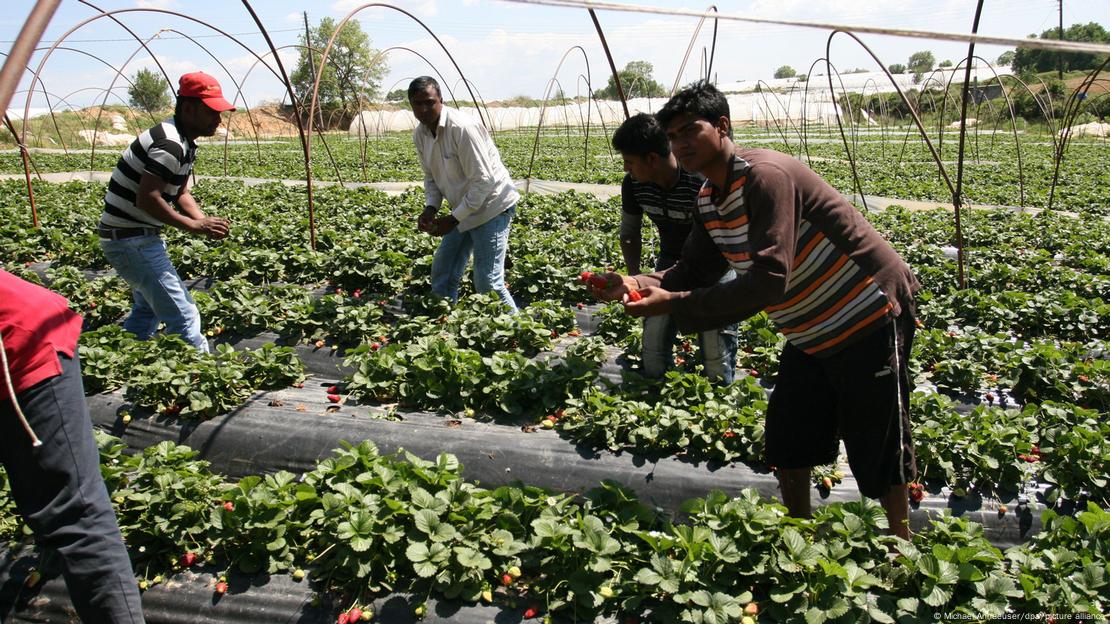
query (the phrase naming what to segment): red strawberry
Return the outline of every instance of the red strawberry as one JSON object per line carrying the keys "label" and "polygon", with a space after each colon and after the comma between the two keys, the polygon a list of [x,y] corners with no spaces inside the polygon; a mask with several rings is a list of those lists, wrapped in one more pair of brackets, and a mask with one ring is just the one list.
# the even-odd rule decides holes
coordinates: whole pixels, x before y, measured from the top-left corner
{"label": "red strawberry", "polygon": [[215,589],[216,594],[225,594],[228,589],[228,583],[221,581],[216,584]]}
{"label": "red strawberry", "polygon": [[341,397],[339,395],[335,394],[328,394],[327,397],[328,401],[332,403],[337,403],[341,401]]}
{"label": "red strawberry", "polygon": [[1006,505],[1001,503],[998,507],[998,512],[1000,515],[1004,515],[1007,513],[1008,509]]}
{"label": "red strawberry", "polygon": [[726,430],[722,435],[726,438],[733,438],[737,435],[735,431],[730,430]]}
{"label": "red strawberry", "polygon": [[377,351],[381,348],[381,344],[377,342],[372,342],[370,345],[370,349],[373,351]]}
{"label": "red strawberry", "polygon": [[332,385],[327,388],[326,392],[329,394],[335,394],[339,393],[340,388],[336,385]]}
{"label": "red strawberry", "polygon": [[920,503],[924,497],[924,488],[922,484],[918,483],[910,483],[908,487],[910,498],[916,503]]}
{"label": "red strawberry", "polygon": [[228,512],[233,512],[235,508],[233,503],[229,501],[228,501],[223,504],[223,508]]}
{"label": "red strawberry", "polygon": [[557,338],[559,335],[558,331],[554,330],[553,329],[550,333],[551,338]]}
{"label": "red strawberry", "polygon": [[361,294],[361,289],[355,289],[352,293],[352,297],[358,299],[356,298],[360,298]]}
{"label": "red strawberry", "polygon": [[337,618],[337,624],[349,624],[350,620],[348,613],[344,612],[339,614]]}
{"label": "red strawberry", "polygon": [[984,396],[984,397],[987,401],[989,403],[993,404],[996,398],[994,394],[990,392],[987,392]]}
{"label": "red strawberry", "polygon": [[628,292],[628,298],[629,302],[636,302],[642,300],[643,296],[640,291],[633,290]]}
{"label": "red strawberry", "polygon": [[181,557],[179,561],[182,567],[187,568],[193,566],[197,558],[196,554],[192,552],[185,552]]}
{"label": "red strawberry", "polygon": [[749,372],[749,375],[754,378],[759,378],[760,376],[759,372],[755,369],[751,369]]}
{"label": "red strawberry", "polygon": [[833,483],[830,477],[822,477],[822,485],[825,489],[830,490],[833,488]]}
{"label": "red strawberry", "polygon": [[526,608],[523,614],[524,619],[530,619],[534,618],[538,615],[539,611],[539,606],[534,604]]}
{"label": "red strawberry", "polygon": [[362,616],[362,610],[357,607],[354,607],[349,610],[347,614],[349,622],[356,622],[360,620]]}
{"label": "red strawberry", "polygon": [[513,577],[507,573],[506,573],[501,576],[501,584],[507,587],[511,585],[513,581]]}
{"label": "red strawberry", "polygon": [[584,283],[588,283],[594,275],[589,271],[582,271],[580,274],[580,280]]}
{"label": "red strawberry", "polygon": [[583,309],[586,307],[584,303],[580,302],[576,304],[576,305],[579,310]]}

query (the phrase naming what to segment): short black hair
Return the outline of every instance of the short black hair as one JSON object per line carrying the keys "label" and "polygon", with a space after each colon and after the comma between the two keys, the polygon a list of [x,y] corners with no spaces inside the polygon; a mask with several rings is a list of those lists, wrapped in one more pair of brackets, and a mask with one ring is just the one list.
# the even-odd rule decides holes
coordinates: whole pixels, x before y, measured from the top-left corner
{"label": "short black hair", "polygon": [[638,113],[625,120],[614,133],[612,140],[613,148],[625,155],[630,155],[642,157],[650,153],[655,153],[663,157],[670,156],[670,146],[664,129],[653,115],[645,113]]}
{"label": "short black hair", "polygon": [[716,124],[720,117],[730,118],[730,111],[726,97],[714,86],[705,79],[691,84],[685,87],[671,98],[656,114],[659,124],[665,129],[673,119],[684,114],[689,114]]}
{"label": "short black hair", "polygon": [[409,100],[415,95],[424,91],[429,87],[434,88],[437,96],[442,100],[442,96],[438,82],[433,78],[429,76],[420,76],[411,81],[407,91]]}

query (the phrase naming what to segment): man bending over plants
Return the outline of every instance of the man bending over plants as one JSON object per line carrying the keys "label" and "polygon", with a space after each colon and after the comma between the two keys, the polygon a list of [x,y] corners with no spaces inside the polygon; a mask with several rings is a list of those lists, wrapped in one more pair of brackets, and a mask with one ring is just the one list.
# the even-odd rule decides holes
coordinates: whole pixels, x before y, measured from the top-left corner
{"label": "man bending over plants", "polygon": [[[713,85],[703,82],[689,86],[671,98],[657,114],[680,165],[707,178],[698,197],[694,226],[679,261],[667,271],[623,278],[619,284],[601,294],[606,299],[625,299],[627,312],[636,316],[672,315],[682,331],[696,331],[736,322],[765,310],[787,340],[781,356],[777,384],[766,413],[766,462],[777,467],[783,500],[793,516],[810,516],[810,471],[813,466],[835,462],[841,438],[862,494],[881,501],[893,534],[908,538],[908,485],[917,474],[908,413],[910,386],[907,364],[915,325],[913,295],[920,286],[909,267],[856,209],[817,174],[792,157],[771,150],[741,148],[732,142],[728,101]],[[736,280],[718,284],[716,279],[727,265],[737,272]],[[641,293],[638,302],[628,298],[633,289]]]}
{"label": "man bending over plants", "polygon": [[[655,264],[655,272],[665,271],[677,262],[693,221],[693,213],[704,178],[680,167],[670,148],[665,132],[653,115],[641,113],[629,118],[617,129],[612,138],[613,147],[621,153],[626,173],[621,190],[622,214],[620,230],[620,244],[625,263],[630,275],[640,275],[642,244],[642,221],[645,212],[658,231],[659,249]],[[669,314],[643,318],[642,359],[644,376],[658,379],[665,373],[672,361],[672,345],[678,329]],[[713,328],[699,333],[700,354],[705,374],[710,380],[728,384],[733,382],[737,341],[735,324],[722,329]],[[726,270],[722,278],[725,282],[735,277],[733,270]]]}
{"label": "man bending over plants", "polygon": [[214,78],[201,72],[182,75],[174,116],[143,132],[122,154],[111,176],[98,229],[101,247],[108,261],[132,288],[134,305],[123,327],[145,341],[153,334],[161,323],[165,323],[165,332],[177,334],[200,351],[208,351],[196,305],[168,256],[161,230],[167,225],[198,235],[220,240],[228,235],[229,223],[225,218],[205,216],[189,191],[188,184],[196,154],[195,138],[214,135],[221,122],[221,112],[235,110],[223,97],[221,87]]}
{"label": "man bending over plants", "polygon": [[[504,282],[504,264],[508,247],[509,229],[519,197],[497,148],[484,127],[456,109],[443,106],[439,85],[432,77],[422,76],[413,80],[408,87],[408,97],[414,115],[419,123],[413,133],[413,140],[424,172],[425,208],[418,220],[418,230],[443,238],[433,258],[431,281],[433,293],[453,301],[457,301],[460,282],[472,254],[474,258],[473,275],[475,290],[480,293],[494,291],[509,308],[516,312],[516,305]],[[451,211],[442,217],[436,216],[444,199],[450,203]]]}

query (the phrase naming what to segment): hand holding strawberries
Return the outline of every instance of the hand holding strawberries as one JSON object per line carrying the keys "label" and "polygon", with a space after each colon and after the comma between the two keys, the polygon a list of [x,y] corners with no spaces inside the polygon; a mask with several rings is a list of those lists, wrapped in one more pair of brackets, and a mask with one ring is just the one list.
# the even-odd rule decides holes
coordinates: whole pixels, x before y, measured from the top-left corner
{"label": "hand holding strawberries", "polygon": [[671,302],[676,299],[681,298],[682,294],[669,291],[653,286],[649,286],[638,290],[630,291],[628,297],[624,301],[626,314],[636,317],[645,317],[669,314],[671,310]]}

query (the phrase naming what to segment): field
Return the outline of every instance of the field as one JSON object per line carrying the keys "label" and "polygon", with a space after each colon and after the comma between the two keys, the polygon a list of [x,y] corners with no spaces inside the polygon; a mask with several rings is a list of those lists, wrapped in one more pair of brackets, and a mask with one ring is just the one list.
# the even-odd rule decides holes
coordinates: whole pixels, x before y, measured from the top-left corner
{"label": "field", "polygon": [[[762,463],[763,419],[782,341],[764,314],[740,324],[739,380],[724,389],[710,386],[696,373],[696,345],[679,338],[675,370],[655,385],[637,375],[641,328],[616,305],[597,305],[578,281],[580,271],[619,266],[619,198],[603,200],[580,192],[525,196],[513,225],[507,281],[524,313],[510,316],[494,298],[467,294],[454,309],[428,297],[433,239],[415,230],[424,193],[330,186],[316,188],[317,249],[309,249],[304,187],[202,179],[194,191],[204,209],[232,220],[232,236],[217,244],[168,232],[170,255],[193,292],[216,350],[203,357],[167,335],[140,344],[118,327],[130,306],[129,289],[108,271],[94,233],[105,185],[35,183],[41,229],[32,229],[22,180],[0,181],[0,258],[5,269],[62,292],[87,321],[80,348],[87,395],[97,424],[117,437],[101,437],[105,477],[144,588],[156,596],[168,578],[194,585],[214,576],[290,578],[318,603],[302,607],[314,617],[403,595],[408,613],[448,618],[449,610],[491,604],[482,617],[552,617],[556,621],[737,622],[746,613],[765,621],[935,621],[937,613],[958,613],[975,622],[1017,613],[1106,614],[1110,609],[1110,350],[1110,178],[1105,141],[1075,141],[1069,148],[1052,212],[974,209],[963,212],[969,287],[957,289],[952,212],[894,207],[866,215],[911,265],[924,285],[911,367],[918,383],[912,400],[922,499],[914,504],[912,543],[885,537],[881,507],[859,498],[843,463],[814,471],[814,496],[823,502],[812,520],[791,519],[776,502],[771,468]],[[1022,182],[1012,135],[983,132],[970,143],[965,193],[971,205],[1045,207],[1052,174],[1051,136],[1021,135]],[[865,194],[902,200],[952,201],[922,145],[898,131],[861,133],[855,148]],[[532,178],[618,185],[624,172],[597,130],[585,151],[581,134],[545,131]],[[328,142],[345,182],[415,181],[422,178],[408,134],[371,139],[366,145],[335,135]],[[203,146],[197,174],[277,179],[304,177],[298,143],[235,144]],[[736,141],[803,155],[842,192],[852,192],[852,175],[838,134],[815,130],[805,146],[793,129],[745,128]],[[500,133],[496,140],[514,178],[528,175],[533,133]],[[696,487],[684,500],[631,471],[675,470]],[[34,153],[40,172],[90,169],[88,154]],[[481,467],[494,435],[522,457],[511,473]],[[223,453],[193,441],[240,422],[254,424]],[[323,147],[314,141],[314,174],[323,181],[337,178]],[[8,512],[0,525],[5,540],[20,540],[18,517]],[[742,489],[712,492],[714,478],[738,474]],[[117,153],[100,149],[91,169],[110,171]],[[180,558],[196,552],[205,575],[193,577]],[[17,154],[3,153],[0,171],[22,173]],[[266,593],[268,584],[250,580],[236,594]],[[945,134],[942,159],[955,160],[955,136]],[[562,449],[564,462],[553,466],[542,449]],[[625,466],[603,483],[597,466]],[[270,444],[286,455],[265,460]]]}

